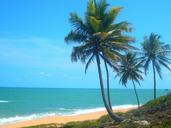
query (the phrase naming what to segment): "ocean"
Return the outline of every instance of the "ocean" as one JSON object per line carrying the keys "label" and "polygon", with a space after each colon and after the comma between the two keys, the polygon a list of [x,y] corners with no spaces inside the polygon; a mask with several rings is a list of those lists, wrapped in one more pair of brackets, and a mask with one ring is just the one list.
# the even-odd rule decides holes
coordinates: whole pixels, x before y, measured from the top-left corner
{"label": "ocean", "polygon": [[[93,112],[101,110],[104,110],[104,108],[101,96],[100,89],[72,89],[42,88],[0,88],[0,124],[15,122],[21,120],[26,120],[41,117],[59,115],[68,115],[81,114]],[[111,93],[112,103],[114,108],[121,108],[135,106],[137,104],[134,92],[134,90],[130,89],[111,89]],[[153,99],[153,90],[147,89],[139,89],[138,92],[140,99],[140,103],[143,104],[147,102],[152,99]],[[164,90],[157,90],[157,96],[161,96],[166,94],[171,90],[166,90],[162,89]]]}

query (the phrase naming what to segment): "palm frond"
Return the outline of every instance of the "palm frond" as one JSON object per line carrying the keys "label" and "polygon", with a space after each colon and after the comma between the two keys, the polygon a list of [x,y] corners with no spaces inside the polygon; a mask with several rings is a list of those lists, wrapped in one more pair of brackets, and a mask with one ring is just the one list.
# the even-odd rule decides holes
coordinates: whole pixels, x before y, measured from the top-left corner
{"label": "palm frond", "polygon": [[99,32],[99,31],[101,20],[97,19],[96,17],[90,16],[88,17],[88,21],[90,25],[94,32]]}
{"label": "palm frond", "polygon": [[118,23],[111,26],[112,28],[113,29],[119,31],[132,32],[132,27],[130,27],[131,24],[126,21],[124,21],[119,23]]}
{"label": "palm frond", "polygon": [[162,79],[161,68],[158,62],[154,61],[153,62],[153,63],[158,74],[161,79]]}
{"label": "palm frond", "polygon": [[133,49],[136,48],[130,45],[134,40],[133,38],[125,34],[132,31],[129,23],[125,21],[119,23],[115,23],[115,21],[120,12],[122,8],[120,7],[114,7],[108,10],[109,4],[107,4],[106,0],[89,0],[87,7],[87,10],[83,21],[76,13],[72,13],[70,14],[70,18],[69,20],[72,26],[72,29],[69,34],[65,37],[65,41],[68,43],[69,42],[77,42],[79,46],[74,46],[72,51],[71,58],[72,61],[76,62],[79,60],[84,63],[86,63],[85,71],[85,73],[88,68],[90,64],[94,54],[99,55],[104,55],[100,57],[106,61],[108,65],[112,66],[115,70],[118,65],[118,61],[122,59],[124,52],[128,51]]}
{"label": "palm frond", "polygon": [[91,43],[87,43],[87,44],[79,46],[73,47],[73,50],[71,54],[71,59],[74,63],[74,61],[77,62],[77,60],[81,60],[84,64],[86,60],[93,52],[92,44]]}
{"label": "palm frond", "polygon": [[86,62],[85,71],[85,75],[86,73],[88,68],[91,62],[92,62],[95,55],[93,54],[89,59],[87,63]]}
{"label": "palm frond", "polygon": [[88,4],[87,5],[87,15],[91,16],[95,16],[96,10],[96,9],[95,5],[94,0],[89,0]]}
{"label": "palm frond", "polygon": [[[162,60],[158,60],[158,62],[166,68],[171,71],[171,69],[168,64],[167,64],[163,61]],[[169,62],[169,64],[170,64],[170,63]]]}
{"label": "palm frond", "polygon": [[144,68],[145,73],[146,75],[149,68],[150,62],[151,64],[151,59],[149,58],[148,57],[146,61],[146,59],[142,60],[145,62],[144,67]]}
{"label": "palm frond", "polygon": [[96,6],[96,15],[101,18],[103,18],[106,12],[106,10],[109,5],[110,4],[107,4],[106,0],[99,0],[99,2],[95,4]]}
{"label": "palm frond", "polygon": [[147,35],[144,39],[144,43],[143,41],[142,46],[143,54],[141,56],[141,61],[145,63],[144,67],[145,71],[148,71],[148,69],[150,62],[153,62],[156,70],[159,75],[161,79],[162,77],[160,64],[161,65],[165,67],[170,70],[169,64],[171,64],[171,59],[169,57],[171,53],[171,50],[170,45],[166,44],[165,43],[160,41],[161,37],[161,36],[157,34],[151,33],[149,37]]}
{"label": "palm frond", "polygon": [[100,53],[101,58],[112,68],[116,71],[118,71],[118,68],[116,64],[111,62],[112,61],[108,60],[108,58],[101,54]]}
{"label": "palm frond", "polygon": [[88,36],[74,31],[71,31],[65,38],[66,43],[71,42],[73,42],[84,43],[88,41]]}
{"label": "palm frond", "polygon": [[70,15],[70,19],[69,20],[72,25],[73,29],[73,31],[75,31],[79,33],[86,34],[90,33],[89,32],[88,29],[87,29],[85,24],[79,16],[75,13],[71,13]]}
{"label": "palm frond", "polygon": [[142,67],[142,63],[140,63],[138,59],[134,53],[132,53],[128,52],[123,58],[121,62],[120,67],[117,73],[117,76],[121,76],[120,79],[120,83],[124,84],[122,85],[126,85],[126,84],[128,80],[132,80],[136,82],[140,85],[140,82],[138,81],[143,80],[142,74],[143,72],[141,70],[143,66]]}

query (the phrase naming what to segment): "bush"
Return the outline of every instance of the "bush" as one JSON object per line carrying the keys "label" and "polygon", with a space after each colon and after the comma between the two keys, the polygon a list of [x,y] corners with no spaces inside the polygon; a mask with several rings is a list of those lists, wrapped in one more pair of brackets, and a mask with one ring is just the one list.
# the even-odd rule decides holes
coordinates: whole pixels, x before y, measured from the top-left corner
{"label": "bush", "polygon": [[68,123],[61,127],[64,128],[97,128],[98,126],[98,125],[97,121],[86,121],[82,122],[74,122]]}

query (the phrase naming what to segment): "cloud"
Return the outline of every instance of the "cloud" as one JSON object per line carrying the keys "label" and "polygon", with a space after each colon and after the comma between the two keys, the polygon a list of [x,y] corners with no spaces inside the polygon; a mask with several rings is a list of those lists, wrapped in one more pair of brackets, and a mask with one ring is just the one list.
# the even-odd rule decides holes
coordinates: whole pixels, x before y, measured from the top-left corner
{"label": "cloud", "polygon": [[20,65],[35,66],[54,67],[59,67],[59,68],[63,67],[64,68],[71,67],[74,65],[71,65],[70,57],[71,47],[65,45],[63,41],[52,39],[37,37],[28,37],[20,38],[16,37],[18,38],[0,38],[0,61],[6,64],[15,64]]}
{"label": "cloud", "polygon": [[39,73],[41,76],[48,77],[52,76],[52,74],[45,72],[42,71]]}
{"label": "cloud", "polygon": [[85,65],[79,62],[77,63],[72,63],[70,57],[72,46],[65,44],[63,40],[59,40],[39,37],[23,36],[14,36],[10,37],[0,37],[0,71],[1,69],[0,76],[1,81],[0,85],[11,86],[33,86],[37,85],[44,86],[55,86],[59,87],[63,85],[68,85],[69,88],[71,84],[75,86],[75,84],[79,83],[78,81],[84,82],[90,82],[85,79],[94,79],[94,66],[96,70],[96,65],[92,64],[89,69],[87,75],[84,74]]}

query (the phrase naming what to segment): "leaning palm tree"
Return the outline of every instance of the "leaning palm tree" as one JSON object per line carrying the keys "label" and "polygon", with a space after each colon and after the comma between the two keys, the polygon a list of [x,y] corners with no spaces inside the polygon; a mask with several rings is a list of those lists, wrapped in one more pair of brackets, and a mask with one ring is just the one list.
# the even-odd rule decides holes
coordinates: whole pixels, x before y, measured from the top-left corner
{"label": "leaning palm tree", "polygon": [[151,62],[153,71],[154,87],[154,99],[156,99],[156,70],[160,78],[162,78],[161,70],[161,66],[160,65],[164,66],[166,68],[171,71],[171,68],[169,66],[171,63],[170,58],[168,58],[168,57],[171,52],[170,46],[169,45],[164,43],[160,41],[161,36],[157,35],[158,34],[150,33],[152,34],[148,37],[146,37],[145,36],[144,41],[142,44],[142,49],[143,51],[141,59],[144,64],[144,69],[146,74],[149,69],[150,65]]}
{"label": "leaning palm tree", "polygon": [[120,78],[120,83],[121,83],[125,86],[127,86],[127,83],[129,80],[132,81],[133,87],[134,87],[134,91],[136,96],[138,107],[138,108],[140,107],[140,103],[138,95],[135,84],[136,81],[140,86],[140,82],[138,81],[143,80],[142,74],[143,72],[142,73],[141,69],[143,66],[141,62],[139,62],[139,60],[134,53],[129,53],[131,52],[127,53],[125,57],[122,60],[120,64],[120,66],[119,71],[118,71],[116,76],[119,76]]}
{"label": "leaning palm tree", "polygon": [[125,22],[115,23],[114,25],[114,22],[121,9],[121,8],[117,7],[107,10],[108,5],[105,0],[99,0],[98,2],[95,0],[89,0],[87,8],[87,12],[85,14],[85,19],[83,20],[75,13],[71,13],[70,16],[70,22],[72,25],[72,29],[68,35],[66,36],[65,40],[67,43],[72,42],[77,42],[78,46],[73,47],[73,50],[71,56],[72,61],[76,62],[79,60],[84,63],[86,63],[85,70],[86,71],[91,63],[96,59],[97,65],[99,78],[103,102],[108,113],[111,118],[116,121],[121,121],[124,119],[114,114],[109,105],[105,94],[102,75],[101,64],[101,60],[106,61],[107,65],[113,68],[115,68],[114,64],[115,62],[116,61],[122,57],[121,51],[124,51],[130,48],[132,48],[129,44],[133,39],[125,34],[125,33],[130,31],[129,23]]}

